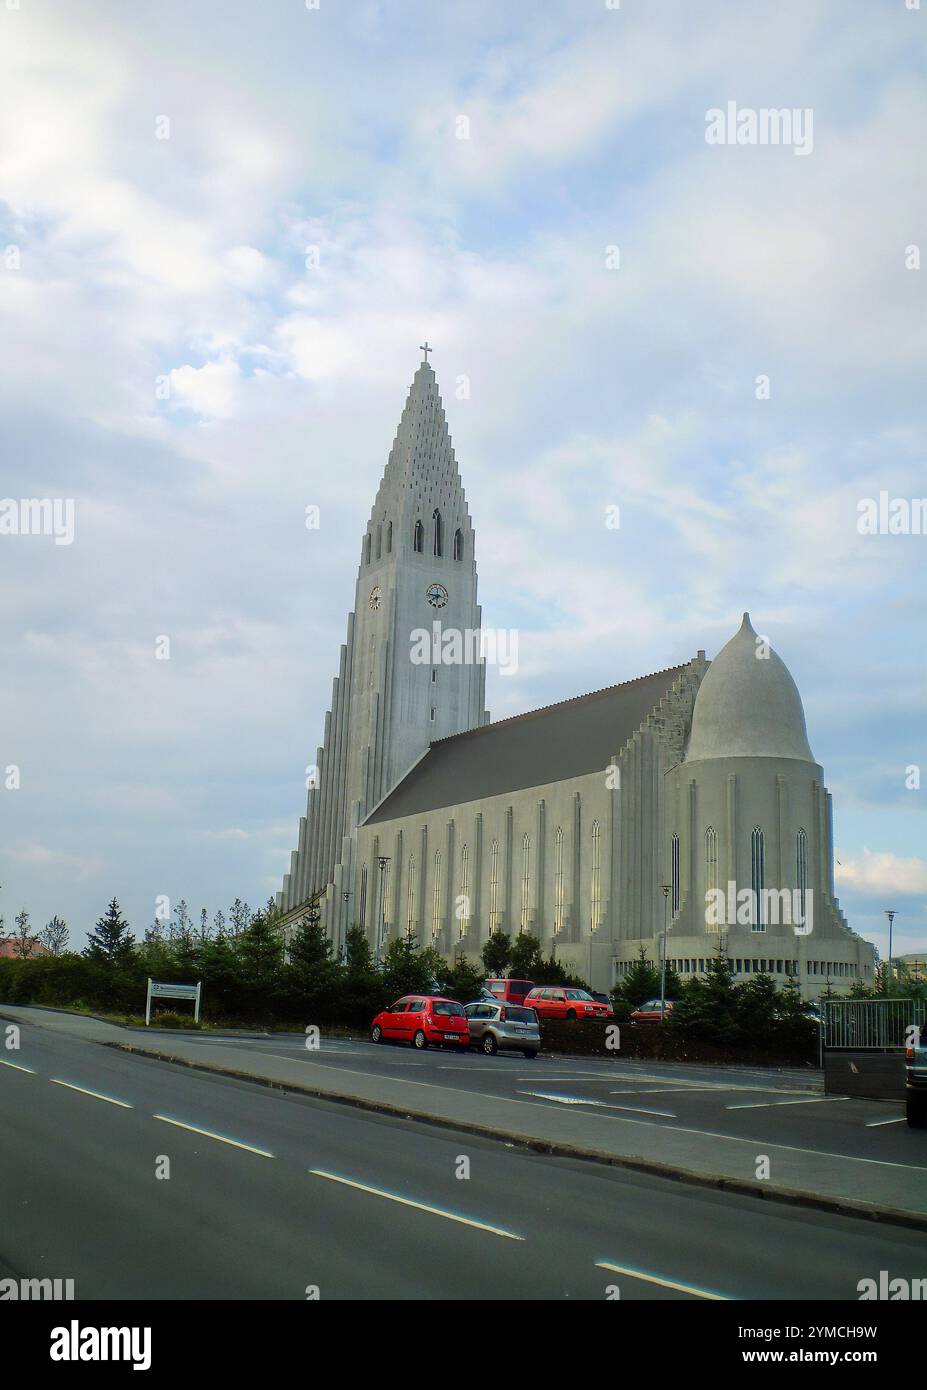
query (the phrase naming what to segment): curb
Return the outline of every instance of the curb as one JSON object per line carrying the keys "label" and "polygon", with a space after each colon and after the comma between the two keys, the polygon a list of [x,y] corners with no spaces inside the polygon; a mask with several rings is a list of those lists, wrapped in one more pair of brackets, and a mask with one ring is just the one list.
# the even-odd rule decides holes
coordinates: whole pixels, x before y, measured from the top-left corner
{"label": "curb", "polygon": [[407,1119],[454,1131],[508,1143],[531,1152],[595,1163],[734,1194],[927,1232],[927,1214],[876,1205],[850,1198],[834,1198],[803,1190],[764,1185],[746,1180],[681,1168],[655,1160],[623,1155],[612,1155],[577,1145],[528,1137],[489,1125],[443,1117],[381,1101],[325,1090],[319,1087],[261,1077],[243,1071],[179,1057],[111,1040],[101,1045],[134,1054],[298,1095],[302,1095],[400,1119]]}

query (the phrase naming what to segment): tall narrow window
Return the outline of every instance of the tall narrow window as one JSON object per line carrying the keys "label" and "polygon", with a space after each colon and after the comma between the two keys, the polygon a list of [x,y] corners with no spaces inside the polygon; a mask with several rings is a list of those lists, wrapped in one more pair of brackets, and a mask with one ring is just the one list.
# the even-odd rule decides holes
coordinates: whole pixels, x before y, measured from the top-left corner
{"label": "tall narrow window", "polygon": [[469,933],[470,917],[469,860],[469,850],[466,844],[461,849],[460,897],[461,901],[458,907],[459,934],[462,939]]}
{"label": "tall narrow window", "polygon": [[522,888],[521,897],[520,932],[527,931],[529,924],[530,900],[530,836],[526,833],[523,838]]}
{"label": "tall narrow window", "polygon": [[442,517],[439,510],[435,509],[433,513],[433,552],[436,557],[442,557],[443,551]]}
{"label": "tall narrow window", "polygon": [[489,926],[491,932],[496,930],[499,925],[497,917],[498,893],[498,842],[494,839],[491,844],[490,857],[489,906]]}
{"label": "tall narrow window", "polygon": [[386,549],[388,555],[392,550],[392,533],[393,529],[391,521],[388,521],[386,529]]}
{"label": "tall narrow window", "polygon": [[424,529],[421,521],[419,519],[415,524],[413,535],[413,548],[415,552],[423,553],[424,545]]}
{"label": "tall narrow window", "polygon": [[564,880],[563,871],[564,849],[564,836],[562,827],[558,827],[555,838],[556,848],[555,891],[555,931],[562,931],[564,924]]}
{"label": "tall narrow window", "polygon": [[361,871],[360,898],[358,924],[361,928],[365,928],[366,924],[367,873],[367,866],[363,865]]}
{"label": "tall narrow window", "polygon": [[376,559],[379,560],[382,554],[382,524],[378,524],[376,534]]}
{"label": "tall narrow window", "polygon": [[717,834],[712,826],[706,830],[705,841],[705,883],[706,893],[715,893],[718,886],[718,841]]}
{"label": "tall narrow window", "polygon": [[368,532],[365,538],[364,547],[364,559],[366,564],[370,564],[371,560],[371,544],[372,538],[370,533]]}
{"label": "tall narrow window", "polygon": [[600,855],[600,830],[599,821],[595,820],[592,827],[592,866],[590,899],[591,911],[590,924],[593,931],[597,930],[601,921],[601,878]]}
{"label": "tall narrow window", "polygon": [[680,869],[679,836],[675,832],[672,837],[671,850],[671,878],[672,898],[671,909],[673,918],[678,913],[680,902]]}
{"label": "tall narrow window", "polygon": [[797,860],[797,884],[799,899],[799,910],[802,926],[807,923],[806,899],[807,891],[807,836],[803,828],[798,831],[796,848]]}
{"label": "tall narrow window", "polygon": [[413,940],[415,933],[415,856],[410,854],[409,861],[407,896],[407,909],[406,934],[408,939]]}
{"label": "tall narrow window", "polygon": [[390,909],[390,901],[389,888],[391,863],[388,859],[383,867],[382,880],[382,918],[384,937],[388,934],[389,926],[391,918]]}
{"label": "tall narrow window", "polygon": [[751,884],[753,897],[752,908],[752,929],[756,932],[766,931],[765,910],[765,850],[763,830],[755,826],[751,839]]}
{"label": "tall narrow window", "polygon": [[436,850],[434,857],[434,875],[432,921],[432,936],[433,940],[437,938],[441,929],[441,850]]}
{"label": "tall narrow window", "polygon": [[463,561],[463,551],[464,547],[463,534],[461,530],[457,529],[455,533],[454,542],[454,561]]}

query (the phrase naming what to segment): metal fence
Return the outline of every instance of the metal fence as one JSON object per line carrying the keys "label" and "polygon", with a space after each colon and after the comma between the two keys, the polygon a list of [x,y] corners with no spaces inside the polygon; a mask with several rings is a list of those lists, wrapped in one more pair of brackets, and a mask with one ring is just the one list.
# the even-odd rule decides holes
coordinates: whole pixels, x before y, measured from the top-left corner
{"label": "metal fence", "polygon": [[838,1000],[822,1001],[821,1040],[823,1049],[872,1050],[899,1050],[910,1044],[912,1028],[919,1028],[922,1033],[927,1032],[927,1002],[907,999],[882,999],[878,1000]]}

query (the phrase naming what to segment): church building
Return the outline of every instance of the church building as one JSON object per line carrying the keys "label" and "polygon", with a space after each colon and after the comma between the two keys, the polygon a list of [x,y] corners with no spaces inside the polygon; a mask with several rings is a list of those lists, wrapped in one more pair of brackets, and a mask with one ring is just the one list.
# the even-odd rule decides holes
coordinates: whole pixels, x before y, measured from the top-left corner
{"label": "church building", "polygon": [[427,344],[410,390],[363,539],[356,589],[306,811],[277,902],[289,923],[314,902],[339,953],[350,926],[361,925],[377,955],[398,935],[476,961],[490,932],[530,932],[569,969],[600,991],[610,989],[644,949],[656,964],[665,956],[684,980],[703,971],[721,946],[739,980],[765,969],[781,982],[796,976],[809,999],[828,987],[839,994],[874,977],[875,949],[850,929],[834,893],[831,798],[810,747],[800,694],[784,663],[744,615],[740,628],[710,663],[702,650],[681,664],[491,724],[487,710],[473,529]]}

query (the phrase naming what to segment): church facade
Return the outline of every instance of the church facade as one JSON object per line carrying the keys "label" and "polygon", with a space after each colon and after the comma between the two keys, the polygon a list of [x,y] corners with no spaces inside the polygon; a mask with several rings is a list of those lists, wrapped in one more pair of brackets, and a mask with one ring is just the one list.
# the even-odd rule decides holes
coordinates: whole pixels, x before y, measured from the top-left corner
{"label": "church facade", "polygon": [[873,981],[875,949],[849,928],[834,892],[831,799],[809,745],[801,699],[786,666],[744,615],[741,627],[711,663],[700,649],[687,662],[493,724],[487,714],[473,529],[428,350],[410,390],[362,543],[356,593],[305,814],[277,904],[292,922],[314,901],[338,952],[351,925],[361,925],[377,954],[396,935],[476,960],[491,931],[529,932],[595,989],[610,989],[644,948],[653,962],[665,956],[684,980],[702,971],[721,946],[739,979],[765,969],[782,982],[796,976],[807,998]]}

